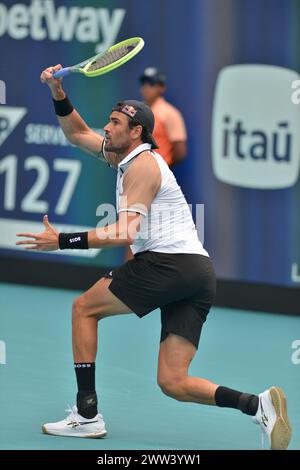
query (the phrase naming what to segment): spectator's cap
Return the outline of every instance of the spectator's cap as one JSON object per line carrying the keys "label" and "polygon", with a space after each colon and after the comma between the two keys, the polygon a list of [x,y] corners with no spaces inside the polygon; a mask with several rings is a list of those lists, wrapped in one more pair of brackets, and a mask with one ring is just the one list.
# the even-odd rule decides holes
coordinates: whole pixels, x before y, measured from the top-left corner
{"label": "spectator's cap", "polygon": [[144,70],[143,75],[140,76],[139,80],[142,86],[144,83],[157,84],[165,85],[166,83],[166,76],[156,68],[154,67],[149,67]]}
{"label": "spectator's cap", "polygon": [[145,130],[147,134],[147,143],[150,143],[153,149],[159,148],[152,135],[154,127],[154,123],[155,121],[153,113],[150,107],[146,104],[140,101],[134,100],[127,100],[118,103],[113,109],[112,111],[120,112],[126,115],[135,122],[141,125]]}

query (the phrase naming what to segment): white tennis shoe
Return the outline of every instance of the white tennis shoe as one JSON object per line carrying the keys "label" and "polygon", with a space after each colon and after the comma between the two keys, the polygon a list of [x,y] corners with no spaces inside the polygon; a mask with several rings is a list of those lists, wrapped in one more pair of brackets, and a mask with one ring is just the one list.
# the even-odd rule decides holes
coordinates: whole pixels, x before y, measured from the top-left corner
{"label": "white tennis shoe", "polygon": [[42,431],[46,434],[54,435],[59,436],[76,437],[87,438],[102,438],[106,436],[107,432],[105,428],[105,423],[101,414],[97,414],[93,419],[88,419],[83,417],[79,414],[76,406],[72,406],[74,407],[65,411],[70,413],[66,418],[60,421],[53,423],[47,423],[42,426]]}
{"label": "white tennis shoe", "polygon": [[256,424],[259,424],[262,430],[268,437],[270,448],[274,450],[284,450],[288,447],[291,437],[292,432],[287,412],[287,408],[285,395],[282,389],[278,387],[273,386],[259,395],[259,403],[257,412],[253,419]]}

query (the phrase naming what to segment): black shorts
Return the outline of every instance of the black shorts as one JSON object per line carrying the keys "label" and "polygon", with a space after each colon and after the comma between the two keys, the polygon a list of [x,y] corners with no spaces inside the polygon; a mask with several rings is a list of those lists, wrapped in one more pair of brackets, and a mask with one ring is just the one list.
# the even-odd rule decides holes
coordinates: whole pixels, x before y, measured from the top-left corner
{"label": "black shorts", "polygon": [[184,337],[198,348],[201,330],[215,297],[216,280],[212,263],[209,257],[197,254],[171,254],[148,251],[136,254],[134,258],[104,276],[113,279],[109,287],[111,292],[134,312],[137,316],[142,317],[146,315],[157,308],[161,308],[161,320],[162,324],[161,341],[165,339],[169,333],[175,334]]}

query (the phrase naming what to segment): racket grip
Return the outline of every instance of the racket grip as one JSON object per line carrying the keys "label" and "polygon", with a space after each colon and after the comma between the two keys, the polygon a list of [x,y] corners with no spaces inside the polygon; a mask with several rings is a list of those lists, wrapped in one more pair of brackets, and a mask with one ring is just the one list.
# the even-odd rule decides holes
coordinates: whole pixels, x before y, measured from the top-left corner
{"label": "racket grip", "polygon": [[59,78],[69,75],[71,72],[70,67],[65,67],[67,68],[63,68],[54,73],[53,72],[53,77],[55,78]]}

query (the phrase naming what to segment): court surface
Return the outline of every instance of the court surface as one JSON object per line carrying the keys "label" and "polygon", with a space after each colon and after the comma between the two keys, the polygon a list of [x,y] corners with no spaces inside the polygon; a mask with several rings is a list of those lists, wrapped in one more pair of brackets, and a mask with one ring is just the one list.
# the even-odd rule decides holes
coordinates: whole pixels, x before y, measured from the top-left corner
{"label": "court surface", "polygon": [[[99,349],[96,369],[98,396],[108,432],[107,439],[95,440],[49,436],[41,434],[41,423],[63,419],[66,415],[65,409],[74,403],[76,387],[71,350],[71,305],[78,292],[4,284],[0,284],[0,330],[1,352],[0,365],[0,449],[220,449],[261,449],[260,429],[251,422],[251,418],[235,410],[177,402],[163,395],[156,383],[156,365],[160,331],[160,316],[158,310],[140,321],[134,314],[104,319],[99,328]],[[293,428],[293,437],[289,449],[300,449],[300,366],[292,363],[292,342],[300,337],[300,317],[248,312],[219,308],[213,308],[203,329],[199,350],[191,367],[191,374],[202,376],[222,385],[248,392],[258,393],[273,385],[280,385],[287,394],[289,411]]]}

